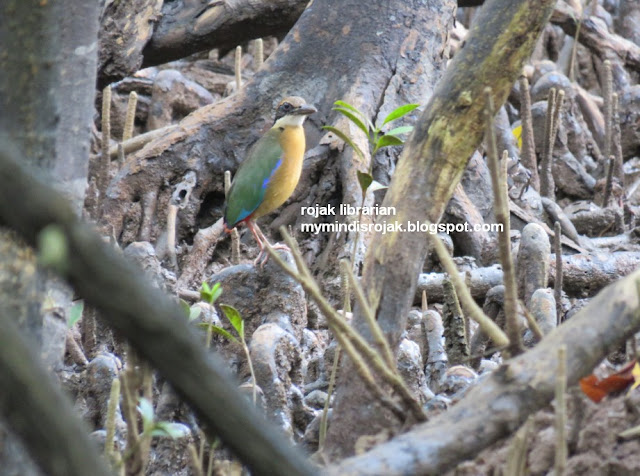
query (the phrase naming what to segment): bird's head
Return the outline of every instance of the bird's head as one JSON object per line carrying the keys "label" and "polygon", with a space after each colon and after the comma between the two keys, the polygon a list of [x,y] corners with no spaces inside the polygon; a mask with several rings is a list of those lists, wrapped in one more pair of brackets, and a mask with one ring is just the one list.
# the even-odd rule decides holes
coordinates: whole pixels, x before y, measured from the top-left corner
{"label": "bird's head", "polygon": [[276,109],[275,120],[275,126],[284,127],[301,126],[304,122],[307,116],[318,111],[314,106],[307,104],[303,98],[295,96],[291,96],[283,99],[278,105]]}

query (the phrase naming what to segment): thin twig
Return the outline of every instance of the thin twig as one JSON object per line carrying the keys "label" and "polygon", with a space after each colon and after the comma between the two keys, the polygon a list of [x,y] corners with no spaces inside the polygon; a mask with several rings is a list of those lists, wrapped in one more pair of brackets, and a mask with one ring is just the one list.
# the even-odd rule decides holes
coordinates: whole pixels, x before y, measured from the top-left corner
{"label": "thin twig", "polygon": [[110,396],[108,403],[106,421],[106,433],[104,453],[107,460],[114,466],[115,459],[114,446],[114,442],[116,426],[116,414],[120,398],[120,378],[115,378],[112,382]]}
{"label": "thin twig", "polygon": [[319,308],[325,315],[330,326],[335,329],[334,334],[345,342],[340,342],[346,352],[349,352],[347,345],[352,344],[354,349],[363,356],[362,361],[366,360],[384,381],[389,384],[398,395],[417,421],[425,421],[427,417],[419,403],[415,399],[404,382],[385,362],[381,355],[366,342],[339,314],[330,304],[320,291],[294,241],[284,226],[280,228],[280,232],[292,252],[298,271],[293,270],[290,266],[286,264],[269,244],[265,242],[265,247],[271,258],[288,274],[300,283],[305,290],[316,302]]}
{"label": "thin twig", "polygon": [[104,197],[108,182],[109,174],[110,156],[109,152],[110,148],[111,124],[110,112],[111,106],[111,85],[104,87],[102,101],[102,116],[101,120],[102,134],[101,154],[100,165],[97,182],[100,200],[101,204]]}
{"label": "thin twig", "polygon": [[530,417],[518,431],[514,436],[510,446],[507,458],[505,475],[514,476],[524,476],[526,467],[527,457],[528,439],[531,428],[533,424],[533,419]]}
{"label": "thin twig", "polygon": [[522,129],[521,135],[522,143],[521,159],[523,164],[531,172],[530,184],[536,191],[540,191],[540,180],[538,172],[533,129],[531,107],[531,100],[528,79],[524,76],[520,76],[520,109]]}
{"label": "thin twig", "polygon": [[624,191],[625,189],[625,180],[623,164],[624,164],[624,160],[622,152],[621,139],[621,130],[619,114],[619,97],[617,93],[613,93],[612,130],[612,145],[615,158],[614,176]]}
{"label": "thin twig", "polygon": [[605,135],[605,140],[603,152],[603,156],[607,158],[611,155],[612,137],[613,96],[613,86],[612,69],[610,60],[605,60],[603,64],[603,72],[602,85],[604,105]]}
{"label": "thin twig", "polygon": [[544,335],[534,317],[531,313],[527,308],[522,300],[519,300],[519,304],[524,314],[530,329],[532,331],[538,342],[544,337]]}
{"label": "thin twig", "polygon": [[615,163],[615,156],[610,156],[607,163],[607,171],[606,178],[605,187],[602,205],[602,208],[608,208],[611,197],[613,185],[613,179]]}
{"label": "thin twig", "polygon": [[356,298],[362,310],[375,342],[385,358],[387,364],[392,370],[396,369],[395,361],[387,340],[375,317],[374,311],[371,308],[364,295],[362,288],[353,273],[351,263],[346,259],[342,259],[340,263],[342,270],[347,276],[349,281],[350,287],[354,290]]}
{"label": "thin twig", "polygon": [[134,126],[136,109],[138,100],[138,96],[135,91],[131,91],[128,100],[127,108],[123,130],[122,143],[132,138]]}
{"label": "thin twig", "polygon": [[[506,325],[506,333],[509,339],[509,352],[512,357],[519,354],[523,351],[521,332],[517,312],[517,289],[514,266],[511,252],[510,231],[510,219],[508,201],[508,196],[501,180],[501,169],[498,156],[495,133],[493,125],[495,113],[491,89],[486,87],[485,91],[487,108],[486,113],[486,134],[488,146],[487,150],[494,192],[494,205],[496,221],[502,225],[498,233],[500,259],[503,269],[503,277],[505,289],[504,306]],[[505,150],[504,162],[508,159]]]}
{"label": "thin twig", "polygon": [[556,263],[555,270],[554,295],[556,303],[557,319],[557,327],[563,322],[562,290],[563,285],[562,256],[562,243],[561,245],[562,228],[560,222],[556,221],[554,225],[554,241],[555,263]]}
{"label": "thin twig", "polygon": [[553,130],[553,119],[556,103],[556,88],[551,88],[549,92],[545,124],[544,135],[543,152],[541,160],[541,195],[554,200],[555,198],[555,186],[552,174],[552,150],[554,140],[551,135]]}
{"label": "thin twig", "polygon": [[[436,234],[428,234],[429,237],[441,263],[448,274],[455,288],[461,304],[468,316],[479,324],[481,330],[493,341],[494,345],[501,348],[509,346],[509,340],[505,334],[494,321],[487,316],[478,305],[473,298],[469,290],[460,277],[459,273],[453,261],[440,237]],[[426,293],[424,300],[426,305]]]}
{"label": "thin twig", "polygon": [[[240,259],[240,252],[239,235],[238,231],[235,227],[231,233],[231,264],[238,264]],[[229,191],[231,187],[231,172],[227,170],[224,175],[224,181],[225,199],[228,195]]]}
{"label": "thin twig", "polygon": [[262,67],[264,60],[264,55],[263,42],[262,38],[255,39],[254,48],[254,56],[255,64],[254,71],[258,70]]}
{"label": "thin twig", "polygon": [[177,270],[176,243],[176,221],[178,210],[178,206],[174,205],[170,203],[167,210],[167,252],[169,256],[170,264],[173,270]]}
{"label": "thin twig", "polygon": [[556,376],[556,389],[555,393],[556,405],[556,438],[555,470],[554,474],[560,476],[564,473],[567,461],[567,444],[566,421],[567,417],[566,412],[566,401],[565,397],[567,380],[566,367],[566,345],[564,344],[558,348],[558,364]]}
{"label": "thin twig", "polygon": [[242,69],[242,46],[237,46],[235,52],[235,56],[234,69],[235,73],[236,91],[239,91],[242,86],[242,75],[241,77]]}

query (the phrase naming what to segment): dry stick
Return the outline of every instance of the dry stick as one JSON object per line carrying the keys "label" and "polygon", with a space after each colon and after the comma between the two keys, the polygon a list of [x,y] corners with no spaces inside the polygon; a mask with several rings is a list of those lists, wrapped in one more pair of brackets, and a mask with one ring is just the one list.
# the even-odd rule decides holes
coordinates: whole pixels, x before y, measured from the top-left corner
{"label": "dry stick", "polygon": [[551,138],[551,133],[553,129],[553,113],[555,109],[556,99],[556,88],[551,88],[549,92],[545,124],[543,150],[541,161],[541,195],[549,198],[553,200],[555,199],[555,186],[552,174],[552,168],[551,159],[552,155],[548,152],[553,146]]}
{"label": "dry stick", "polygon": [[[444,244],[441,239],[437,234],[428,234],[428,235],[441,263],[448,274],[455,288],[461,304],[468,316],[479,324],[480,328],[493,342],[496,347],[502,348],[507,347],[510,343],[508,338],[498,325],[485,314],[473,298],[469,290],[461,278],[454,262],[446,249]],[[426,307],[426,294],[423,290],[423,312]]]}
{"label": "dry stick", "polygon": [[179,207],[171,203],[169,203],[167,211],[167,250],[169,257],[171,267],[175,270],[177,269],[176,242],[176,220]]}
{"label": "dry stick", "polygon": [[195,476],[204,476],[202,465],[200,460],[199,460],[197,451],[193,443],[188,444],[188,448],[192,469]]}
{"label": "dry stick", "polygon": [[316,282],[313,278],[296,244],[283,225],[280,232],[291,251],[299,271],[294,270],[284,262],[271,246],[265,244],[268,253],[283,270],[301,284],[305,290],[316,302],[321,311],[325,314],[330,325],[335,329],[335,333],[345,351],[349,353],[350,346],[362,356],[360,361],[366,360],[384,381],[389,384],[398,395],[417,421],[426,421],[427,417],[419,403],[415,399],[402,379],[392,370],[388,366],[378,352],[369,345],[362,336],[355,331],[335,310],[322,294]]}
{"label": "dry stick", "polygon": [[519,300],[519,304],[524,314],[530,329],[532,331],[538,342],[543,339],[544,335],[539,326],[535,318],[527,308],[523,301]]}
{"label": "dry stick", "polygon": [[527,459],[528,437],[534,420],[530,417],[525,423],[517,432],[513,438],[507,458],[505,474],[511,476],[525,476],[525,471]]}
{"label": "dry stick", "polygon": [[133,134],[135,115],[138,100],[138,96],[136,92],[132,91],[129,96],[128,101],[127,108],[124,125],[122,139],[122,143],[132,138]]}
{"label": "dry stick", "polygon": [[619,114],[619,97],[617,93],[613,93],[612,130],[612,146],[614,150],[615,161],[614,176],[624,191],[625,189],[625,181],[623,165],[624,164],[621,143],[621,130]]}
{"label": "dry stick", "polygon": [[[240,259],[240,254],[239,233],[236,227],[232,229],[231,236],[231,249],[232,253],[231,256],[231,260],[232,264],[238,264]],[[231,187],[231,172],[227,170],[224,175],[224,183],[225,199],[228,195],[229,191]]]}
{"label": "dry stick", "polygon": [[114,378],[112,383],[108,405],[106,420],[106,433],[104,453],[107,460],[113,466],[117,465],[116,456],[114,452],[114,446],[115,430],[116,426],[115,422],[116,418],[116,412],[119,404],[120,396],[120,378]]}
{"label": "dry stick", "polygon": [[520,77],[520,94],[522,130],[521,136],[522,140],[522,147],[521,156],[523,164],[531,172],[530,184],[536,191],[540,191],[540,180],[538,172],[532,121],[531,104],[529,85],[527,78],[524,75]]}
{"label": "dry stick", "polygon": [[567,382],[566,365],[566,345],[562,344],[558,349],[558,365],[557,369],[555,394],[556,402],[556,438],[555,470],[554,474],[560,476],[564,473],[567,461],[567,445],[566,422],[567,417],[566,412],[566,402],[565,395]]}
{"label": "dry stick", "polygon": [[562,228],[560,222],[555,222],[554,227],[554,250],[556,258],[554,289],[554,295],[556,303],[557,319],[557,327],[563,322],[562,310],[563,312],[562,301],[562,289],[563,285],[562,262],[562,249],[561,238]]}
{"label": "dry stick", "polygon": [[608,208],[612,192],[614,169],[615,165],[615,156],[610,156],[607,163],[607,171],[605,187],[602,205],[603,208]]}
{"label": "dry stick", "polygon": [[125,150],[122,143],[118,143],[117,146],[117,154],[118,168],[122,167],[125,161]]}
{"label": "dry stick", "polygon": [[612,137],[613,100],[612,96],[613,92],[613,88],[612,69],[610,60],[605,60],[603,64],[603,73],[604,77],[602,81],[602,85],[604,105],[605,135],[605,141],[604,145],[603,156],[607,158],[611,155]]}
{"label": "dry stick", "polygon": [[111,96],[111,86],[106,86],[103,91],[102,106],[102,116],[101,120],[102,124],[102,136],[101,153],[100,166],[98,174],[97,184],[99,193],[99,203],[102,203],[105,193],[109,176],[110,155],[109,151],[110,147],[111,126],[110,122]]}
{"label": "dry stick", "polygon": [[255,71],[259,70],[262,66],[264,62],[264,55],[263,42],[262,38],[255,39],[254,48],[255,46],[254,55],[255,65],[254,69]]}
{"label": "dry stick", "polygon": [[[340,344],[337,343],[334,355],[334,360],[332,366],[326,400],[323,409],[322,417],[320,422],[318,451],[323,451],[328,425],[328,413],[330,405],[330,400],[333,393],[335,383],[341,354],[341,349]],[[351,274],[341,266],[341,288],[343,292],[343,318],[346,312],[351,312],[351,308],[350,301],[351,297],[348,274]]]}
{"label": "dry stick", "polygon": [[[142,134],[138,135],[122,143],[125,153],[128,154],[136,151],[140,149],[150,142],[160,137],[163,137],[180,128],[180,125],[170,125]],[[118,150],[117,144],[109,148],[109,155],[112,159],[117,156]]]}
{"label": "dry stick", "polygon": [[364,316],[373,336],[374,341],[382,353],[390,369],[397,372],[395,361],[387,340],[375,317],[375,314],[365,297],[363,290],[356,278],[353,272],[351,263],[346,258],[340,261],[341,268],[346,275],[349,281],[350,287],[354,290],[356,298],[363,311]]}
{"label": "dry stick", "polygon": [[[496,141],[493,124],[495,112],[491,90],[488,86],[485,90],[486,100],[486,136],[488,144],[488,157],[493,186],[496,221],[501,224],[501,229],[498,233],[500,260],[503,267],[505,292],[504,307],[506,326],[506,333],[509,339],[509,353],[512,357],[521,353],[523,348],[517,312],[517,288],[513,261],[511,253],[510,238],[510,220],[507,191],[501,180],[501,169],[498,157]],[[503,161],[507,160],[506,152]]]}
{"label": "dry stick", "polygon": [[242,79],[241,75],[242,69],[242,47],[237,45],[235,52],[235,56],[234,69],[235,73],[236,91],[239,91],[242,85]]}
{"label": "dry stick", "polygon": [[575,34],[573,40],[572,50],[568,67],[568,76],[571,82],[575,82],[575,73],[577,52],[579,41],[580,32],[582,24],[584,17],[584,12],[583,12],[577,24]]}

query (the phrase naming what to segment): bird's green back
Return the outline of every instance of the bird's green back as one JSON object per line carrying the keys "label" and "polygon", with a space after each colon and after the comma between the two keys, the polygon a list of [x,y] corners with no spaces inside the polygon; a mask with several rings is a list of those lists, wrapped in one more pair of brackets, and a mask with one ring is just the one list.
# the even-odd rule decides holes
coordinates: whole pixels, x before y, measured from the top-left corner
{"label": "bird's green back", "polygon": [[224,221],[228,228],[232,228],[236,225],[250,216],[262,203],[270,178],[282,162],[283,152],[279,142],[279,132],[277,128],[272,128],[250,148],[246,158],[241,164],[233,180],[227,199],[224,216]]}

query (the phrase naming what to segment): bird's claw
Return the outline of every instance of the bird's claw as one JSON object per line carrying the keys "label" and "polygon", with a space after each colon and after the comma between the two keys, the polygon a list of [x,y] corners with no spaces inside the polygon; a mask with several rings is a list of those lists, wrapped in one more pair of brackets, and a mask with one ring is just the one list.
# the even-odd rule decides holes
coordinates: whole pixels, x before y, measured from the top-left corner
{"label": "bird's claw", "polygon": [[[268,252],[265,247],[261,249],[257,257],[254,261],[254,266],[260,266],[260,269],[263,269],[270,256]],[[290,248],[286,245],[282,244],[276,244],[274,245],[270,245],[273,250],[282,250],[287,252],[291,252]]]}

